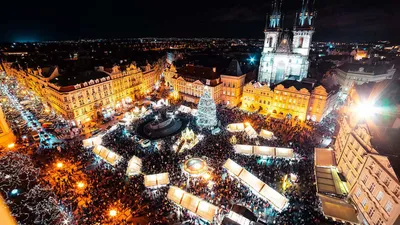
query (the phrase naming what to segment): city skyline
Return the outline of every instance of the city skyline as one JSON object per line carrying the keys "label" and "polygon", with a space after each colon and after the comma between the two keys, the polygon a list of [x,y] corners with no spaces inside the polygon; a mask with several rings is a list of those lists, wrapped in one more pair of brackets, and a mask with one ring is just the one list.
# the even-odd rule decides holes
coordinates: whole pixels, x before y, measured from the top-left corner
{"label": "city skyline", "polygon": [[[88,2],[82,3],[72,2],[56,5],[46,1],[22,4],[17,7],[11,2],[6,2],[4,8],[15,8],[20,11],[17,15],[11,10],[3,10],[4,20],[0,23],[5,31],[0,36],[0,41],[16,42],[78,39],[83,38],[119,38],[142,37],[215,37],[250,38],[262,39],[265,25],[265,17],[271,7],[271,1],[254,0],[250,2],[229,1],[220,1],[216,2],[206,1],[196,5],[191,5],[181,1],[167,2],[154,1],[118,3],[102,2]],[[371,1],[349,1],[318,0],[315,4],[318,15],[314,40],[319,41],[369,41],[388,40],[394,42],[400,42],[400,33],[392,21],[396,21],[400,16],[395,14],[394,9],[399,7],[400,2],[388,1],[386,5]],[[288,0],[283,2],[282,11],[285,16],[284,27],[289,28],[294,24],[295,11],[301,7],[301,0]]]}

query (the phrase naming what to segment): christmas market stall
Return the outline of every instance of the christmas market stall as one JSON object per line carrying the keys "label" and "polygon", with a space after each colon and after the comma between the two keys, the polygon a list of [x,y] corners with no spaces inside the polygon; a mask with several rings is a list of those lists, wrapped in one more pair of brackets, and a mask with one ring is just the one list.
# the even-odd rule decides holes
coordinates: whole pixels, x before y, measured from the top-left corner
{"label": "christmas market stall", "polygon": [[269,202],[277,211],[281,212],[288,204],[288,199],[284,196],[263,182],[255,176],[245,169],[229,158],[223,166],[228,172],[230,174],[237,179],[246,186],[250,188],[255,194],[264,200]]}
{"label": "christmas market stall", "polygon": [[168,192],[167,198],[172,201],[179,206],[189,210],[191,212],[195,214],[205,220],[211,223],[213,223],[215,215],[216,215],[218,209],[219,208],[214,205],[207,202],[200,198],[186,192],[179,188],[175,186],[171,186]]}
{"label": "christmas market stall", "polygon": [[141,173],[142,164],[142,160],[139,158],[135,156],[134,156],[129,160],[127,169],[126,173],[129,177],[130,176],[136,175]]}
{"label": "christmas market stall", "polygon": [[169,173],[158,173],[160,174],[145,175],[144,178],[144,183],[145,187],[150,188],[157,188],[159,187],[168,185],[170,181],[169,180]]}
{"label": "christmas market stall", "polygon": [[109,149],[101,145],[98,145],[94,147],[93,151],[94,153],[105,161],[113,166],[115,166],[122,158],[121,156],[115,153]]}

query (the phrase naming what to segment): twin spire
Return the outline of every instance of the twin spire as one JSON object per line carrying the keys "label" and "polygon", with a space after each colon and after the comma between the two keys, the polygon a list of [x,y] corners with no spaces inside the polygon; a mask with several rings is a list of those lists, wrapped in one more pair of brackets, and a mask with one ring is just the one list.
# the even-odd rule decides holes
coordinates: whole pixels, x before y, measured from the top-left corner
{"label": "twin spire", "polygon": [[[313,29],[314,23],[314,19],[316,16],[316,12],[314,8],[315,0],[302,0],[302,6],[300,11],[296,12],[296,16],[294,25],[294,29]],[[271,4],[271,14],[267,15],[267,19],[266,30],[278,30],[282,29],[284,16],[282,14],[282,6],[283,0],[273,0]]]}

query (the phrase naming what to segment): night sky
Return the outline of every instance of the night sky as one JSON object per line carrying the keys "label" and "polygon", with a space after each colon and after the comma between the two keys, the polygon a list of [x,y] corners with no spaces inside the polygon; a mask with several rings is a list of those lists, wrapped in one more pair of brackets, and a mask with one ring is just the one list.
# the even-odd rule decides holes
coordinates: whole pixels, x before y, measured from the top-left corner
{"label": "night sky", "polygon": [[[225,37],[248,38],[263,38],[263,29],[265,25],[265,14],[270,11],[270,0],[210,0],[190,1],[172,0],[168,1],[142,0],[119,1],[115,0],[101,0],[91,1],[87,0],[51,1],[6,1],[1,3],[0,41],[29,41],[60,40],[84,38],[155,37]],[[362,41],[387,40],[400,43],[400,25],[399,0],[316,0],[318,15],[314,40],[321,41]],[[286,12],[285,23],[289,28],[293,25],[294,13],[301,5],[301,0],[285,0],[283,4],[283,11]]]}

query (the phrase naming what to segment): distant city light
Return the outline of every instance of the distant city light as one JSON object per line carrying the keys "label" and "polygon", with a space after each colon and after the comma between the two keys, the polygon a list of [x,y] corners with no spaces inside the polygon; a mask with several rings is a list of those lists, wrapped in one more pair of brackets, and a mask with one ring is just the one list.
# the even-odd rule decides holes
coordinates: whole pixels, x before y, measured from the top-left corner
{"label": "distant city light", "polygon": [[253,56],[248,59],[250,63],[254,63],[255,61],[255,57]]}

